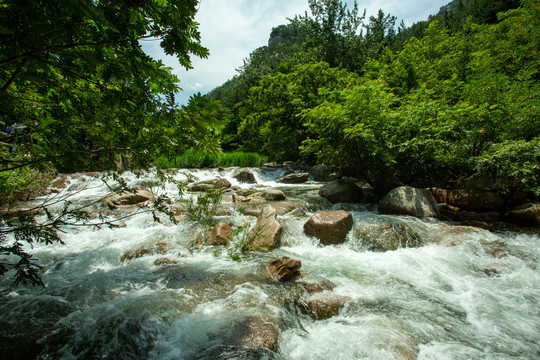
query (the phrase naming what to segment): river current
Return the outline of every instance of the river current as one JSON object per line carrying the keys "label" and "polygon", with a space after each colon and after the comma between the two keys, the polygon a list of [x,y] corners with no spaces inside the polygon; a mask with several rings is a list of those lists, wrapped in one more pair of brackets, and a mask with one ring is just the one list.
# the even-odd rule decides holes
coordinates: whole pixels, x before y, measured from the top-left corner
{"label": "river current", "polygon": [[[123,219],[119,228],[78,227],[67,229],[62,238],[65,244],[45,245],[38,244],[29,250],[46,269],[42,277],[46,287],[16,286],[10,274],[0,279],[0,357],[4,359],[284,359],[540,359],[540,239],[538,235],[510,232],[492,232],[477,228],[454,225],[437,220],[379,214],[374,207],[345,204],[332,205],[316,194],[321,184],[284,185],[273,182],[284,170],[251,169],[257,179],[258,185],[239,184],[232,176],[233,169],[179,171],[175,179],[184,180],[187,171],[200,180],[225,177],[234,185],[278,188],[287,195],[287,199],[303,209],[306,216],[288,214],[277,216],[285,225],[281,247],[270,253],[248,254],[239,261],[233,260],[226,249],[217,250],[213,247],[193,248],[195,226],[188,220],[175,225],[166,219],[156,223],[148,212]],[[300,260],[304,273],[321,277],[335,283],[334,293],[348,299],[337,315],[327,319],[315,320],[284,300],[290,290],[287,285],[268,281],[264,274],[264,263],[282,256]],[[273,318],[279,331],[277,352],[257,352],[237,347],[227,353],[213,350],[227,348],[229,339],[239,323],[254,315]],[[304,235],[303,225],[315,211],[321,209],[345,209],[353,215],[354,224],[344,244],[321,246],[315,238]],[[404,224],[420,236],[424,246],[383,252],[371,251],[364,235],[381,224]],[[98,179],[84,175],[68,177],[71,184],[57,196],[70,194],[73,204],[93,202],[111,191]],[[217,216],[216,220],[250,228],[257,218],[244,215],[232,208],[232,202],[225,196],[223,206],[232,209],[230,214]],[[152,184],[151,175],[123,174],[128,186]],[[164,243],[158,252],[126,259],[125,252]],[[166,183],[163,188],[153,187],[156,193],[178,198],[175,185]],[[119,214],[110,212],[111,219]]]}

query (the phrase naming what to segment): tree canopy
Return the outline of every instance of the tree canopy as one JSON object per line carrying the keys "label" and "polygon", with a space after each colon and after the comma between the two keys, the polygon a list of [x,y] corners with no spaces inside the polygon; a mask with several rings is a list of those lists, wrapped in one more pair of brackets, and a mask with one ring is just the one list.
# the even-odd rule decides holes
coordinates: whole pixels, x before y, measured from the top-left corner
{"label": "tree canopy", "polygon": [[[300,43],[292,54],[281,52],[270,68],[268,58],[259,56],[257,62],[248,63],[228,85],[226,93],[229,99],[234,99],[235,85],[243,82],[247,74],[258,73],[240,98],[224,105],[224,112],[228,112],[228,124],[236,124],[237,145],[242,149],[259,150],[274,160],[297,160],[322,162],[340,169],[345,174],[361,176],[376,185],[380,177],[393,177],[403,182],[423,186],[460,187],[472,176],[483,176],[491,179],[492,187],[507,194],[522,190],[529,198],[540,197],[540,110],[539,55],[540,43],[540,5],[534,1],[508,1],[488,2],[481,0],[453,1],[420,27],[405,28],[403,24],[396,30],[396,18],[381,11],[364,23],[355,4],[353,11],[348,11],[341,1],[310,1],[312,14],[293,18],[288,26],[304,35],[295,37]],[[274,54],[272,45],[254,51],[254,54]],[[218,99],[219,87],[210,95]]]}

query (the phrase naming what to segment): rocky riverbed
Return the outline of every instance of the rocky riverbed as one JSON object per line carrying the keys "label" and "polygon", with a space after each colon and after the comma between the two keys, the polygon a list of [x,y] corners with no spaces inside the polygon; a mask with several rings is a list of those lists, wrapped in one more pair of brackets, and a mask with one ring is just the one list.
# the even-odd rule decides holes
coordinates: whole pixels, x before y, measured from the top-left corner
{"label": "rocky riverbed", "polygon": [[[155,179],[148,173],[124,173],[123,178],[131,191],[115,193],[101,181],[98,174],[76,174],[61,176],[53,185],[50,196],[67,196],[75,204],[92,204],[87,210],[92,221],[117,221],[120,227],[80,227],[69,229],[62,237],[65,245],[37,245],[29,251],[48,269],[43,275],[44,289],[13,285],[8,275],[0,279],[0,357],[8,359],[99,359],[105,358],[190,359],[409,359],[515,358],[530,359],[539,357],[540,249],[533,204],[517,204],[512,209],[499,210],[495,221],[485,221],[487,216],[460,220],[464,212],[484,214],[489,210],[470,208],[459,195],[439,191],[399,187],[386,194],[377,194],[364,184],[349,181],[317,182],[312,174],[280,167],[249,169],[180,170],[170,178],[188,184],[185,194],[179,194],[175,182]],[[223,193],[209,224],[190,217],[189,208],[197,205],[197,199],[213,188]],[[148,211],[157,200],[163,198],[174,220],[162,215],[157,223]],[[521,211],[525,217],[510,214]]]}

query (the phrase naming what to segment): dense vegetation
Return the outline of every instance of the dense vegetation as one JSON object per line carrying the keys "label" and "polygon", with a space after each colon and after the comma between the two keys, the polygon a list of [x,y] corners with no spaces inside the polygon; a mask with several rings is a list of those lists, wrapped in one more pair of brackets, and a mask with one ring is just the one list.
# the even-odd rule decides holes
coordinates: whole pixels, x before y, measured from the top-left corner
{"label": "dense vegetation", "polygon": [[396,18],[381,11],[364,22],[356,5],[350,11],[338,0],[309,0],[312,16],[298,16],[273,30],[268,46],[255,50],[235,78],[209,93],[211,98],[220,100],[223,106],[219,116],[224,124],[223,146],[249,151],[261,151],[274,160],[299,160],[325,163],[340,169],[344,173],[361,176],[375,184],[382,177],[422,186],[460,187],[471,177],[491,179],[487,186],[506,192],[518,190],[540,197],[540,4],[536,1],[453,1],[427,22],[408,28],[402,25],[395,31]]}
{"label": "dense vegetation", "polygon": [[[197,148],[216,151],[220,147],[214,134],[217,123],[214,115],[219,108],[219,104],[200,95],[193,96],[185,106],[177,107],[174,97],[178,89],[178,78],[159,60],[152,59],[141,49],[140,41],[156,39],[167,54],[176,56],[182,67],[191,68],[191,56],[207,57],[209,51],[201,45],[197,24],[194,19],[198,6],[198,0],[141,1],[121,0],[42,0],[38,1],[16,0],[1,0],[0,8],[0,124],[6,131],[1,139],[0,164],[0,257],[0,276],[13,268],[19,281],[39,283],[38,268],[27,252],[28,246],[37,241],[49,243],[60,240],[57,231],[68,224],[86,222],[85,214],[64,199],[51,199],[29,211],[13,211],[14,201],[26,199],[39,191],[42,185],[48,182],[47,173],[151,166],[153,157],[174,156],[190,148]],[[50,214],[46,206],[63,200],[67,206],[61,214]],[[40,211],[47,214],[47,220],[37,223],[33,216]]]}

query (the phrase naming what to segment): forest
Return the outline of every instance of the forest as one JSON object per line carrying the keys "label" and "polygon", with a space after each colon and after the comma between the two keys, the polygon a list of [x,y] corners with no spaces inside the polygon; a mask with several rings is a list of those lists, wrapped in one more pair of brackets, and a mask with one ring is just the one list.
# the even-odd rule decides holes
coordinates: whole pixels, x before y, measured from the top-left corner
{"label": "forest", "polygon": [[356,4],[350,9],[340,1],[309,1],[312,14],[298,15],[287,24],[273,28],[268,45],[254,50],[234,78],[209,93],[210,99],[220,100],[221,143],[224,149],[238,149],[246,151],[261,151],[275,162],[288,160],[327,164],[348,175],[356,176],[377,184],[379,179],[389,177],[401,182],[423,187],[461,188],[471,177],[489,179],[487,187],[504,192],[522,191],[534,197],[540,196],[540,121],[539,114],[540,5],[534,1],[455,1],[443,7],[439,13],[408,28],[402,24],[397,26],[395,17],[382,11],[366,19]]}

